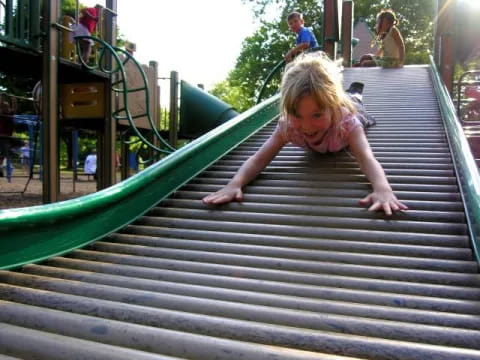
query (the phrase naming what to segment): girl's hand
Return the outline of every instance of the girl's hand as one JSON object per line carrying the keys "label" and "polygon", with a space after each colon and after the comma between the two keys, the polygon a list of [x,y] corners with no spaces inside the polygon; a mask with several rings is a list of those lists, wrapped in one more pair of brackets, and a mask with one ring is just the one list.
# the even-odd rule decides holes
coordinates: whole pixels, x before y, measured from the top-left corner
{"label": "girl's hand", "polygon": [[214,193],[207,196],[202,199],[203,203],[208,204],[220,204],[227,203],[233,201],[243,201],[243,193],[241,187],[229,184],[228,185]]}
{"label": "girl's hand", "polygon": [[392,215],[392,211],[399,211],[408,210],[408,207],[399,201],[396,197],[392,191],[375,191],[370,194],[358,202],[362,205],[371,205],[368,210],[371,211],[376,211],[380,209],[384,211],[387,216]]}

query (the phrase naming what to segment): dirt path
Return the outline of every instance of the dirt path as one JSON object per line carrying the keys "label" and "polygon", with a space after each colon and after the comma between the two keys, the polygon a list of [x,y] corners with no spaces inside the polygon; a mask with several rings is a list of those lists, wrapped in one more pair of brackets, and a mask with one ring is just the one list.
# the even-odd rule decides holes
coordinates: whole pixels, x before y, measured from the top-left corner
{"label": "dirt path", "polygon": [[[11,178],[10,184],[5,177],[0,177],[0,209],[6,209],[33,206],[42,204],[42,182],[38,180],[38,176],[31,180],[24,194],[22,194],[28,179],[26,176],[19,174]],[[62,174],[61,179],[61,192],[60,196],[61,200],[76,198],[96,191],[96,183],[91,176],[88,180],[86,175],[80,175],[78,180],[73,184],[71,176]]]}

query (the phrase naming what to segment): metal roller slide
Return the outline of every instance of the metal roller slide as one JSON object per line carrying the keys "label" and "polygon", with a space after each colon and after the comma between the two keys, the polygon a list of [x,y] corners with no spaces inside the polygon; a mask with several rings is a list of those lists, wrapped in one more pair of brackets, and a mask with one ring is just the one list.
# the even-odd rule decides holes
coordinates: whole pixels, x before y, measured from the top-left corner
{"label": "metal roller slide", "polygon": [[374,153],[383,166],[397,196],[411,208],[388,219],[381,213],[371,213],[357,204],[371,189],[348,150],[334,155],[311,154],[293,146],[286,146],[257,179],[245,188],[245,202],[216,207],[205,207],[200,198],[224,185],[244,161],[259,148],[275,127],[274,120],[138,219],[117,232],[70,253],[8,271],[0,271],[0,353],[0,358],[31,359],[300,359],[480,359],[480,277],[470,241],[470,233],[456,171],[431,78],[433,70],[426,66],[409,66],[402,69],[346,69],[345,84],[355,81],[365,82],[364,100],[368,111],[376,117],[378,123],[367,132]]}

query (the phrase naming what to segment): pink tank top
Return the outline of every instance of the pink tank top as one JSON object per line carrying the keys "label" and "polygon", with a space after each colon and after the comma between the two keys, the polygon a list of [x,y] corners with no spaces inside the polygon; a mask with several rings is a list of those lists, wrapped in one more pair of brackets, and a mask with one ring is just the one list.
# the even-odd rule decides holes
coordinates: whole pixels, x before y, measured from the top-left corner
{"label": "pink tank top", "polygon": [[342,111],[343,116],[340,122],[339,126],[329,128],[326,133],[322,134],[318,137],[308,137],[301,132],[289,126],[287,122],[280,120],[275,131],[279,131],[282,137],[286,139],[286,141],[308,150],[312,150],[320,153],[337,152],[348,146],[348,138],[351,132],[359,126],[362,126],[360,120],[354,115],[346,111]]}

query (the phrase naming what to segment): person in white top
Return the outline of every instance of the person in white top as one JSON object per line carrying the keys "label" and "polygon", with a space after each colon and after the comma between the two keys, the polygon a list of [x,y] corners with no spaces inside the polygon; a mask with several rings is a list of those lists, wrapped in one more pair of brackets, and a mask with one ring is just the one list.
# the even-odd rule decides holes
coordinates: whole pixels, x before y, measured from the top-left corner
{"label": "person in white top", "polygon": [[353,65],[359,67],[365,67],[380,66],[389,68],[394,67],[401,67],[404,65],[405,57],[405,47],[402,35],[401,34],[397,27],[398,21],[394,12],[390,9],[388,10],[382,10],[377,16],[376,31],[377,35],[374,41],[379,44],[379,49],[376,55],[368,54],[362,56],[357,64]]}
{"label": "person in white top", "polygon": [[23,143],[25,144],[20,148],[20,155],[21,163],[27,173],[28,174],[30,170],[30,154],[31,152],[29,147],[27,143]]}
{"label": "person in white top", "polygon": [[95,149],[86,157],[84,165],[84,172],[88,175],[94,175],[94,178],[96,178],[97,158],[96,151]]}

